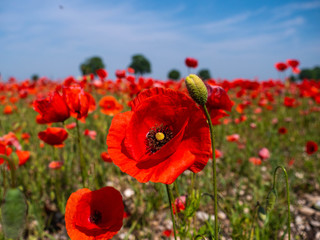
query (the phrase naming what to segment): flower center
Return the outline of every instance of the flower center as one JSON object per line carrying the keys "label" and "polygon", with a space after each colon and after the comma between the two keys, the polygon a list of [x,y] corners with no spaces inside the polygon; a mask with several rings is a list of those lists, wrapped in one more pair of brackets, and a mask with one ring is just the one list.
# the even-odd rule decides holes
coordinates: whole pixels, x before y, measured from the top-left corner
{"label": "flower center", "polygon": [[94,224],[99,224],[101,222],[102,216],[101,212],[97,210],[94,210],[92,214],[91,212],[90,218],[90,222]]}
{"label": "flower center", "polygon": [[147,153],[152,154],[156,152],[162,148],[162,146],[163,146],[173,138],[173,133],[169,126],[164,126],[162,123],[161,125],[157,125],[151,128],[149,132],[147,133],[145,141]]}

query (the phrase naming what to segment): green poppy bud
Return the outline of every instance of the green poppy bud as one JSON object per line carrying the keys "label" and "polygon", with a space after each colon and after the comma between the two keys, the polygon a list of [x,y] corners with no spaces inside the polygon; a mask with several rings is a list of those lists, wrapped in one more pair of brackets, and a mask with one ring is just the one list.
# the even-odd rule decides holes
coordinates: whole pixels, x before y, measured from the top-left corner
{"label": "green poppy bud", "polygon": [[273,188],[268,194],[266,201],[266,209],[268,213],[273,210],[277,197],[277,194],[275,190]]}
{"label": "green poppy bud", "polygon": [[185,81],[189,94],[194,101],[200,105],[203,106],[206,104],[208,96],[208,93],[207,88],[202,80],[198,76],[194,74],[190,74],[190,75],[186,77]]}

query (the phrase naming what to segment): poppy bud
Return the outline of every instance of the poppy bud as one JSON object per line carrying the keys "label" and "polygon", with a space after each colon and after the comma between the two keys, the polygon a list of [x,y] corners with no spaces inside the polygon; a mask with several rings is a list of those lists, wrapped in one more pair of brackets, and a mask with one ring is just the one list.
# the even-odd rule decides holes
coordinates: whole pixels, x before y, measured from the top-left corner
{"label": "poppy bud", "polygon": [[267,215],[265,209],[261,206],[259,206],[258,209],[258,216],[259,220],[260,220],[264,223],[267,219]]}
{"label": "poppy bud", "polygon": [[273,188],[268,194],[266,201],[266,209],[269,214],[269,211],[273,211],[272,210],[274,207],[276,201],[277,195],[275,190]]}
{"label": "poppy bud", "polygon": [[207,88],[202,80],[198,76],[194,74],[190,74],[190,75],[186,77],[185,81],[189,94],[193,100],[197,103],[202,106],[206,104],[208,96],[208,93]]}

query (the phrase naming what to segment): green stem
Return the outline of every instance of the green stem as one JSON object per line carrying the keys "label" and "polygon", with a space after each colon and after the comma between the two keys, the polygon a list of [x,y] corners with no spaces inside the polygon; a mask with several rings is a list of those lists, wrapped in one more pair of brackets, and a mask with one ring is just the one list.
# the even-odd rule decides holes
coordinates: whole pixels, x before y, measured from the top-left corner
{"label": "green stem", "polygon": [[77,136],[78,144],[79,153],[80,161],[80,166],[82,177],[83,188],[84,187],[86,187],[86,177],[87,179],[86,165],[85,160],[83,156],[81,140],[79,125],[78,119],[76,119]]}
{"label": "green stem", "polygon": [[288,239],[290,240],[291,238],[291,231],[290,224],[291,220],[290,207],[290,199],[289,190],[288,177],[286,169],[282,166],[277,166],[275,170],[274,169],[273,182],[273,189],[275,189],[276,179],[276,173],[278,169],[282,169],[283,172],[285,177],[286,183],[287,200],[288,212],[287,224],[288,234]]}
{"label": "green stem", "polygon": [[218,240],[218,220],[217,213],[218,209],[217,198],[217,190],[216,171],[216,166],[215,147],[214,132],[212,123],[210,115],[205,105],[203,105],[204,112],[208,122],[209,126],[211,140],[212,150],[212,170],[213,180],[214,198],[214,206],[215,224],[215,233],[214,231],[215,238],[213,239]]}
{"label": "green stem", "polygon": [[168,184],[165,184],[166,186],[167,193],[169,201],[169,203],[171,211],[171,216],[173,225],[173,229],[174,235],[175,240],[177,240],[176,231],[176,227],[174,215],[173,211],[173,207],[174,207],[172,203],[173,198],[172,197],[172,193],[170,188]]}
{"label": "green stem", "polygon": [[12,159],[11,159],[6,155],[0,154],[0,158],[5,159],[8,163],[10,168],[11,176],[11,187],[14,188],[16,187],[16,177],[15,170],[16,172],[15,165]]}

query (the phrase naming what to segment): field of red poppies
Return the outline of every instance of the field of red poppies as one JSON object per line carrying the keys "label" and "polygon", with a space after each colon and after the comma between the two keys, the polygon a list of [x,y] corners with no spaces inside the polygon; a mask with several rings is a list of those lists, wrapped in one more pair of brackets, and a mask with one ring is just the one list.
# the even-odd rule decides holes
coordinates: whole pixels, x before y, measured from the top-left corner
{"label": "field of red poppies", "polygon": [[308,79],[298,83],[275,79],[260,81],[237,79],[231,81],[210,79],[204,82],[193,74],[179,81],[165,81],[135,76],[131,69],[115,79],[109,79],[106,71],[102,69],[95,75],[84,76],[80,79],[69,77],[59,82],[43,77],[35,81],[27,80],[19,82],[12,78],[5,82],[0,82],[0,154],[1,181],[0,196],[2,202],[0,239],[218,239],[320,239],[320,166],[318,146],[320,142],[320,81]]}

